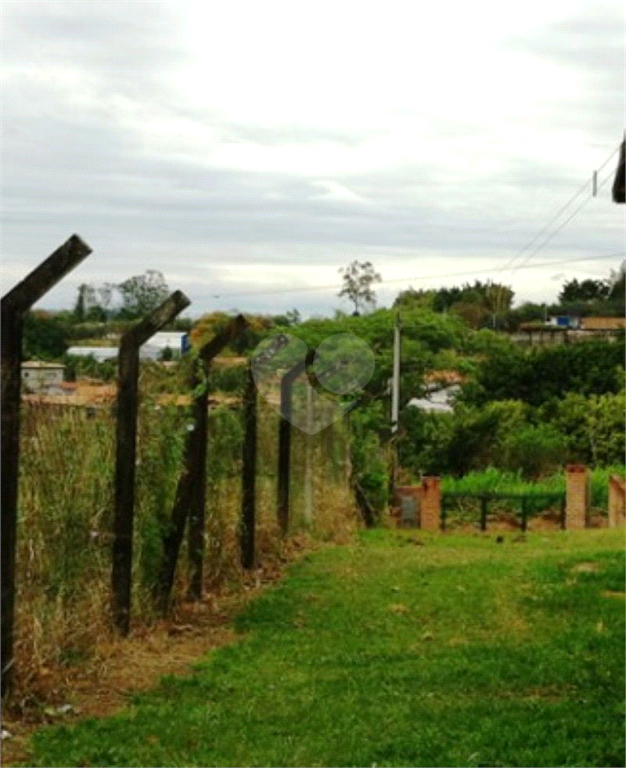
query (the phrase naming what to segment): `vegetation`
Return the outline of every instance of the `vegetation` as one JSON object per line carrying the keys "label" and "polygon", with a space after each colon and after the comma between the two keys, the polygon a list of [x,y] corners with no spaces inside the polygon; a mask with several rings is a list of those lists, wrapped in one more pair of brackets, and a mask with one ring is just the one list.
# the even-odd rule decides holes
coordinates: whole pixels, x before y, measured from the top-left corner
{"label": "vegetation", "polygon": [[375,293],[371,285],[382,280],[380,274],[376,272],[373,266],[369,261],[361,263],[355,260],[348,266],[339,270],[343,280],[343,286],[338,295],[340,298],[346,296],[354,305],[354,314],[359,315],[362,310],[375,307],[376,302]]}
{"label": "vegetation", "polygon": [[113,718],[42,730],[34,737],[33,765],[180,766],[223,765],[482,766],[623,766],[624,740],[624,536],[615,530],[529,535],[525,543],[496,544],[492,536],[441,536],[379,530],[363,533],[355,545],[323,550],[292,568],[290,577],[247,608],[235,623],[243,637],[235,644],[212,653],[186,678],[165,678],[157,690],[134,696],[130,707]]}
{"label": "vegetation", "polygon": [[[113,499],[115,423],[113,405],[86,407],[25,402],[22,415],[17,567],[16,636],[16,690],[25,693],[38,685],[47,668],[87,658],[111,630],[109,609]],[[168,527],[176,487],[182,467],[183,444],[190,422],[189,407],[172,403],[171,386],[174,374],[153,363],[142,367],[140,386],[142,394],[138,424],[137,476],[134,545],[133,621],[137,624],[150,622],[156,613],[151,592],[163,557],[163,536]],[[207,467],[205,590],[241,583],[243,576],[239,563],[238,532],[241,502],[240,487],[243,430],[241,408],[237,402],[212,406],[209,415],[209,444]],[[310,535],[327,539],[341,538],[354,529],[356,521],[346,480],[344,424],[338,423],[310,439],[313,520],[306,523]],[[261,402],[259,406],[259,446],[257,476],[257,543],[259,559],[275,555],[282,546],[276,523],[275,497],[278,423],[275,411]],[[294,440],[294,466],[292,531],[303,530],[302,446],[298,435]],[[186,550],[183,546],[173,595],[174,607],[184,597],[187,587]]]}

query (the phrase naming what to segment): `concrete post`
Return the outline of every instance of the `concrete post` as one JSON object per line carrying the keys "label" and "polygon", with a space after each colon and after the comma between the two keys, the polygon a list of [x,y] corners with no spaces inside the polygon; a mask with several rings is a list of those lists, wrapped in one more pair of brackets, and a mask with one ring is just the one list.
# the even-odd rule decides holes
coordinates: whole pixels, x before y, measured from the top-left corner
{"label": "concrete post", "polygon": [[586,527],[589,507],[589,475],[587,467],[583,465],[573,464],[566,467],[566,529],[582,529]]}
{"label": "concrete post", "polygon": [[396,486],[395,490],[396,498],[396,502],[399,507],[399,525],[407,524],[417,526],[419,525],[419,518],[420,512],[422,491],[421,486],[417,485],[411,486]]}
{"label": "concrete post", "polygon": [[441,518],[441,502],[440,477],[423,477],[421,487],[421,492],[420,528],[427,530],[439,530]]}
{"label": "concrete post", "polygon": [[608,508],[608,527],[614,527],[625,524],[625,513],[626,503],[625,499],[626,493],[625,483],[624,479],[617,475],[611,475],[609,479]]}

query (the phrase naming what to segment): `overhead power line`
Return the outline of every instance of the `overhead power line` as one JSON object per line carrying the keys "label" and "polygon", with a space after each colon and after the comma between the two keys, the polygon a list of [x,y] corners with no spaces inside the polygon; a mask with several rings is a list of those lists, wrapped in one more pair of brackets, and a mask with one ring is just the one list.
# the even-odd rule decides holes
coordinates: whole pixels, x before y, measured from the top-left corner
{"label": "overhead power line", "polygon": [[[522,263],[513,269],[513,275],[529,261],[533,256],[553,239],[577,214],[591,198],[589,197],[584,200],[573,212],[570,216],[566,219],[541,243],[522,261]],[[601,189],[613,176],[612,172],[597,186],[597,190]]]}
{"label": "overhead power line", "polygon": [[[504,271],[512,267],[512,264],[539,240],[550,228],[557,220],[574,202],[588,187],[592,187],[592,193],[575,212],[574,216],[587,201],[592,198],[594,189],[593,177],[584,183],[580,188],[553,216],[549,221],[525,246],[506,262],[500,271]],[[597,174],[611,161],[620,150],[619,144],[595,172]],[[540,250],[553,237],[550,237],[527,258],[529,258]],[[573,218],[573,215],[568,218],[566,222],[556,230],[558,232],[568,222]],[[605,181],[599,186],[602,186],[607,182]],[[595,191],[601,188],[596,186]]]}
{"label": "overhead power line", "polygon": [[[227,298],[251,296],[295,294],[326,290],[338,290],[342,285],[336,284],[320,286],[302,286],[297,288],[260,290],[233,292],[219,294],[219,298]],[[384,280],[382,285],[414,282],[435,279],[444,279],[454,277],[463,277],[498,272],[498,268],[483,268],[451,273],[451,272],[415,276]],[[547,262],[542,262],[518,268],[533,268],[560,265],[593,260],[615,258],[626,255],[626,251],[616,253],[598,254],[591,256]]]}

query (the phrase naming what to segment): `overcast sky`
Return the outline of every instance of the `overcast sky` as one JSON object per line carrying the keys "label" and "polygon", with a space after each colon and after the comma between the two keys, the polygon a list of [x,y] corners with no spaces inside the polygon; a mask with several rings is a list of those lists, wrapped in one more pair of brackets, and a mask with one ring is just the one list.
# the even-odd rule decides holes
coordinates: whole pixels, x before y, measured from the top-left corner
{"label": "overcast sky", "polygon": [[[626,125],[626,30],[623,0],[531,0],[514,4],[487,2],[278,2],[175,2],[144,0],[2,0],[3,198],[2,293],[76,231],[94,252],[38,304],[53,309],[73,306],[79,283],[118,282],[152,268],[162,271],[171,290],[182,289],[193,302],[186,314],[196,316],[214,309],[278,312],[297,307],[306,315],[350,306],[336,297],[340,282],[337,270],[354,259],[371,261],[385,280],[378,289],[379,305],[389,305],[399,290],[495,279],[515,288],[515,301],[553,301],[565,279],[606,276],[621,263],[626,247],[625,208],[610,201],[616,154],[600,172],[598,196],[591,198],[591,175],[616,151]],[[587,181],[588,186],[539,238],[541,232]]]}

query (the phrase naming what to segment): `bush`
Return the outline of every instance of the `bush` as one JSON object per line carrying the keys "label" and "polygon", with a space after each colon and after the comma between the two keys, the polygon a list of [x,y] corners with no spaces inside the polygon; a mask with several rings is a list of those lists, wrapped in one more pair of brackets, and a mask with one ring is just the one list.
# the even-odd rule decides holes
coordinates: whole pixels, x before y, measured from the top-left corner
{"label": "bush", "polygon": [[511,433],[504,442],[504,463],[509,470],[519,470],[524,478],[535,479],[553,472],[564,463],[566,452],[566,441],[564,436],[550,425],[541,425],[537,426],[528,426],[518,431]]}

